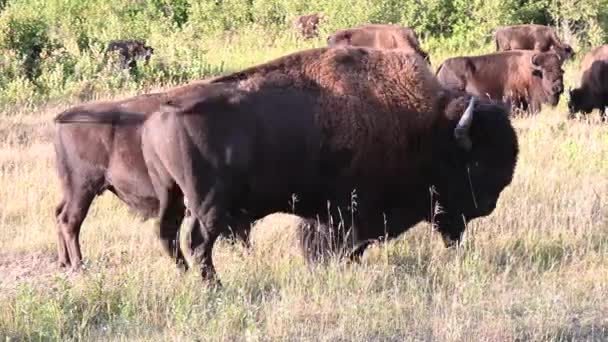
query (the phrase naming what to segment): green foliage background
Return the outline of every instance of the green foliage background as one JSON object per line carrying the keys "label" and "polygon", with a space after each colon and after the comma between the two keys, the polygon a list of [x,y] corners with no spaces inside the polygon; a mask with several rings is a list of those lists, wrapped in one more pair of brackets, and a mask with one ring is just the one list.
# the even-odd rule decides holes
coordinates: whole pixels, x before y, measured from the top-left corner
{"label": "green foliage background", "polygon": [[[329,1],[281,0],[0,0],[0,108],[16,105],[30,106],[50,100],[92,99],[96,94],[145,89],[155,86],[175,84],[239,68],[303,48],[324,45],[326,35],[338,29],[365,23],[400,23],[414,28],[420,36],[425,49],[429,50],[435,62],[439,62],[438,57],[492,51],[492,32],[496,26],[523,23],[536,23],[556,26],[560,35],[580,52],[605,42],[608,29],[608,0],[423,0],[409,1],[387,0],[335,0]],[[150,65],[140,67],[135,72],[121,71],[115,64],[102,62],[103,48],[112,39],[143,39],[156,49]],[[320,38],[303,42],[291,31],[291,23],[295,16],[322,11],[327,18],[322,24]]]}

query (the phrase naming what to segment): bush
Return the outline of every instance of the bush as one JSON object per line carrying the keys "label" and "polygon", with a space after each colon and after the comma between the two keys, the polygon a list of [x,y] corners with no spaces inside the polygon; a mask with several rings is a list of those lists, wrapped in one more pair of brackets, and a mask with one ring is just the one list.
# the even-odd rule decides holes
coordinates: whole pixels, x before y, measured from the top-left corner
{"label": "bush", "polygon": [[[44,101],[65,95],[81,97],[76,89],[108,89],[110,85],[127,89],[139,89],[161,84],[173,84],[247,66],[302,48],[325,45],[324,37],[339,29],[367,23],[399,23],[413,28],[419,35],[424,46],[436,61],[449,55],[481,53],[493,51],[492,34],[497,26],[524,23],[535,23],[555,26],[562,37],[579,51],[605,42],[608,28],[608,0],[432,0],[403,2],[399,0],[337,0],[312,2],[305,0],[161,0],[139,1],[99,0],[0,0],[0,97],[16,99],[15,86],[21,84],[34,94],[32,100]],[[143,39],[156,50],[150,65],[138,69],[128,77],[121,72],[104,66],[100,57],[108,42],[115,39]],[[325,17],[321,24],[319,39],[306,42],[299,40],[290,29],[295,16],[323,12]]]}

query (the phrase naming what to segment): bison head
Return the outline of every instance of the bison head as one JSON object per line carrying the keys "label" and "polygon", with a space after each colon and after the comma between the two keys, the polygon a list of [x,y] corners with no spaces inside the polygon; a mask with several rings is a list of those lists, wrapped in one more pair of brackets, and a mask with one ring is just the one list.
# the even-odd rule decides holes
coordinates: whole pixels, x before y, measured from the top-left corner
{"label": "bison head", "polygon": [[568,105],[570,116],[578,112],[589,113],[594,109],[594,104],[592,100],[587,96],[587,92],[582,88],[576,88],[576,89],[569,91],[570,99]]}
{"label": "bison head", "polygon": [[433,223],[442,235],[447,247],[459,242],[468,220],[488,215],[494,210],[501,191],[512,181],[518,152],[517,137],[508,117],[508,110],[501,104],[485,100],[472,98],[461,116],[453,108],[462,108],[462,101],[455,101],[448,106],[448,117],[451,123],[443,134],[449,134],[449,140],[442,139],[444,146],[442,146],[431,194],[433,196],[434,210]]}
{"label": "bison head", "polygon": [[562,44],[561,46],[551,45],[551,50],[557,54],[562,60],[563,61],[573,58],[575,56],[575,52],[573,48],[570,45],[566,44]]}
{"label": "bison head", "polygon": [[532,67],[532,76],[539,79],[546,99],[546,102],[555,107],[559,103],[559,99],[564,90],[563,83],[563,76],[564,72],[562,68],[561,69],[562,63],[560,57],[554,53],[538,53],[533,55],[530,62]]}
{"label": "bison head", "polygon": [[338,47],[349,46],[351,43],[352,32],[348,30],[343,30],[329,36],[327,39],[327,43],[328,47]]}

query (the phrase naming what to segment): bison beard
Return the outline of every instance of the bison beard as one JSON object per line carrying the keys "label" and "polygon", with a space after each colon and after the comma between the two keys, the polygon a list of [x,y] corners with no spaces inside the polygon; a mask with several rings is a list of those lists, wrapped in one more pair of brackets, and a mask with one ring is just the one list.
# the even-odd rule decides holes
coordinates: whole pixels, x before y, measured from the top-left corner
{"label": "bison beard", "polygon": [[[306,220],[301,232],[302,242],[310,259],[317,260],[330,253],[358,257],[370,243],[379,239],[396,237],[418,222],[432,219],[430,204],[445,209],[436,218],[437,228],[449,244],[459,241],[467,221],[491,213],[501,192],[511,181],[517,157],[517,139],[504,107],[484,99],[471,100],[468,96],[445,91],[420,57],[403,53],[359,48],[343,49],[317,49],[299,52],[247,70],[216,79],[210,84],[167,95],[170,101],[143,124],[142,143],[144,158],[159,198],[179,188],[188,199],[189,211],[199,220],[192,220],[194,257],[204,279],[215,278],[211,249],[217,236],[239,222],[251,222],[274,212],[293,212]],[[431,199],[429,187],[436,188],[437,195]],[[294,206],[289,205],[294,194],[299,198]]]}

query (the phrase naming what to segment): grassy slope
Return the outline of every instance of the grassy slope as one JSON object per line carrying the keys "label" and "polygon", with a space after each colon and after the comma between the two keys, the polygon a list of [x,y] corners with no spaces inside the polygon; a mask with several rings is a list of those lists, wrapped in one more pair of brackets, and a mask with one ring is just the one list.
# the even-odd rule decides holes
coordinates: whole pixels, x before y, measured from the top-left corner
{"label": "grassy slope", "polygon": [[[521,154],[514,182],[503,194],[493,215],[470,224],[463,249],[447,251],[425,223],[415,227],[400,239],[369,250],[362,265],[348,266],[336,263],[310,270],[293,252],[291,235],[295,220],[287,215],[273,215],[256,225],[254,252],[223,244],[216,251],[216,263],[225,288],[216,292],[203,287],[195,274],[178,275],[170,261],[162,255],[154,235],[152,222],[143,222],[129,214],[124,205],[108,194],[97,200],[85,224],[81,237],[88,270],[80,275],[63,274],[54,267],[55,241],[53,210],[58,198],[52,148],[50,119],[66,105],[46,106],[34,111],[11,108],[0,120],[0,285],[0,336],[41,339],[168,340],[284,339],[337,340],[513,340],[608,339],[608,228],[606,195],[608,188],[608,127],[589,121],[565,121],[565,95],[557,109],[545,109],[539,116],[514,120],[520,136]],[[208,64],[227,63],[227,69],[236,69],[272,58],[303,46],[237,44],[235,48],[222,48]],[[568,65],[568,84],[576,84],[575,64]],[[437,66],[444,56],[433,55],[433,62]],[[250,46],[267,46],[250,51]]]}

